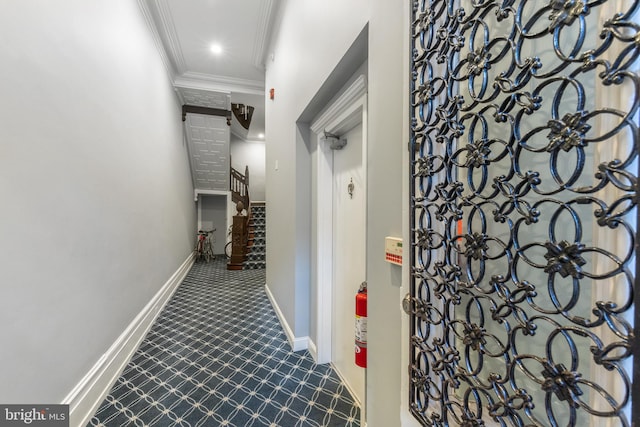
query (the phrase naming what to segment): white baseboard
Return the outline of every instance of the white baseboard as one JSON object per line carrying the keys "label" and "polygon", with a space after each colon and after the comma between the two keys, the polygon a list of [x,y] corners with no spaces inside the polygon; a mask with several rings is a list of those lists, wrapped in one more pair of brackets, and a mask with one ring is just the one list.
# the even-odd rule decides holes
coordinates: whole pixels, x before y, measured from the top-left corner
{"label": "white baseboard", "polygon": [[189,256],[136,317],[108,350],[96,363],[85,376],[63,400],[61,404],[68,404],[70,411],[70,427],[85,426],[98,408],[144,338],[162,309],[169,300],[192,266],[194,261],[192,254]]}
{"label": "white baseboard", "polygon": [[308,350],[312,357],[315,363],[318,363],[317,347],[314,341],[310,338],[308,340]]}
{"label": "white baseboard", "polygon": [[347,389],[357,405],[361,410],[361,413],[364,409],[361,401],[358,397],[348,381],[345,378],[345,377],[336,366],[332,363],[331,364],[331,365],[343,384],[344,384]]}
{"label": "white baseboard", "polygon": [[288,341],[293,351],[295,352],[303,350],[307,350],[309,345],[309,337],[295,337],[294,333],[288,324],[285,318],[267,284],[265,284],[265,291],[284,331]]}
{"label": "white baseboard", "polygon": [[306,350],[308,349],[308,337],[301,337],[297,338],[293,338],[293,343],[292,345],[290,340],[290,342],[292,349],[294,352]]}

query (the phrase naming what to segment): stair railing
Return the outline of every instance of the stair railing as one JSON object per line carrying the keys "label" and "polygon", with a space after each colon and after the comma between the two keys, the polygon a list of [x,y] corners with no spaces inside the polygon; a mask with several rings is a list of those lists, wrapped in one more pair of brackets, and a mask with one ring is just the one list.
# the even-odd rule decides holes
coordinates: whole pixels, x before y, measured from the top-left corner
{"label": "stair railing", "polygon": [[[249,192],[249,168],[246,166],[244,175],[231,166],[230,177],[230,189],[232,196],[232,200],[236,205],[237,214],[233,216],[232,234],[231,232],[232,249],[231,258],[227,265],[227,270],[238,270],[242,269],[243,264],[247,257],[249,247],[252,242],[250,239],[249,230],[250,218],[251,214]],[[243,209],[246,209],[246,215],[242,214]]]}
{"label": "stair railing", "polygon": [[249,170],[248,166],[246,166],[244,175],[243,174],[231,166],[230,173],[230,190],[232,194],[232,201],[235,203],[242,201],[246,209],[250,208],[249,207]]}

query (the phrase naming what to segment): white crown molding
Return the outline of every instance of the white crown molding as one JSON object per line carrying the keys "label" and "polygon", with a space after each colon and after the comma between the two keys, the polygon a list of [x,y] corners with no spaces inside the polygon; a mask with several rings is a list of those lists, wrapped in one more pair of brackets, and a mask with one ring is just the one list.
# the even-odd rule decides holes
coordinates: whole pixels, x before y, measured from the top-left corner
{"label": "white crown molding", "polygon": [[265,86],[264,81],[244,79],[231,77],[208,74],[195,72],[185,72],[180,76],[185,78],[192,79],[208,81],[223,84],[227,84],[245,86],[249,88],[258,89],[264,90]]}
{"label": "white crown molding", "polygon": [[167,42],[170,56],[176,66],[177,74],[183,74],[186,70],[186,64],[175,26],[170,8],[166,0],[156,0],[157,10],[160,20],[162,34]]}
{"label": "white crown molding", "polygon": [[264,0],[260,2],[260,7],[253,52],[253,64],[259,68],[264,68],[265,64],[264,65],[265,51],[269,35],[268,33],[271,26],[271,21],[273,16],[274,2],[273,0]]}
{"label": "white crown molding", "polygon": [[168,75],[170,82],[173,83],[176,75],[177,74],[167,53],[152,13],[146,0],[138,0],[138,4],[141,12],[147,24],[149,30]]}
{"label": "white crown molding", "polygon": [[225,91],[234,92],[257,95],[265,95],[265,87],[264,82],[259,81],[242,79],[211,75],[202,73],[191,72],[187,72],[174,79],[174,87],[196,89],[210,91]]}
{"label": "white crown molding", "polygon": [[[181,105],[183,105],[185,104],[185,100],[180,89],[180,88],[174,86],[174,90],[176,93]],[[172,79],[172,84],[174,83]]]}
{"label": "white crown molding", "polygon": [[310,129],[317,134],[325,130],[326,126],[332,121],[341,115],[345,111],[358,99],[367,93],[367,83],[365,75],[360,75],[331,105],[329,108],[319,115],[317,119],[311,124]]}

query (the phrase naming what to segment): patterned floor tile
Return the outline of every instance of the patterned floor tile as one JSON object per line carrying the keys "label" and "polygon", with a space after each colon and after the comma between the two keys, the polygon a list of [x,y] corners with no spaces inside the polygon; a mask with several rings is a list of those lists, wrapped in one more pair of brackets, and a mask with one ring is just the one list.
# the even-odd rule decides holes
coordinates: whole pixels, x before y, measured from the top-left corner
{"label": "patterned floor tile", "polygon": [[264,291],[265,269],[227,271],[223,260],[220,256],[215,262],[195,264],[163,311],[88,425],[93,427],[130,426],[179,426],[200,427],[217,426],[256,427],[359,426],[360,411],[344,385],[329,365],[316,365],[308,352],[292,352],[275,314]]}

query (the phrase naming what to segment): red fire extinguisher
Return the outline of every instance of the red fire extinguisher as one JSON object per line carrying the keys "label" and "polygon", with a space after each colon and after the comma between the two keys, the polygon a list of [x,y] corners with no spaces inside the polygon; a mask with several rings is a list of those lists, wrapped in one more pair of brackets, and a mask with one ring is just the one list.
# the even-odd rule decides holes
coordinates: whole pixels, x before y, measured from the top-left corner
{"label": "red fire extinguisher", "polygon": [[360,287],[355,300],[355,361],[356,365],[365,368],[367,367],[367,283],[363,282]]}

